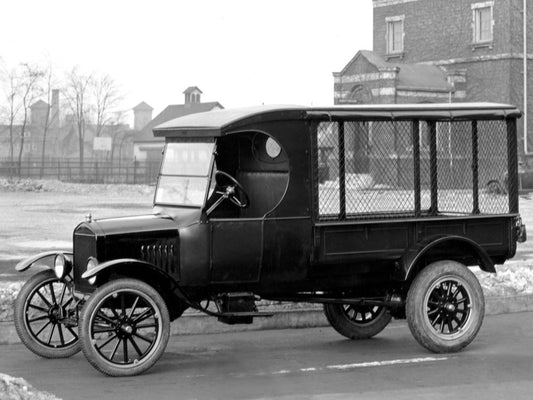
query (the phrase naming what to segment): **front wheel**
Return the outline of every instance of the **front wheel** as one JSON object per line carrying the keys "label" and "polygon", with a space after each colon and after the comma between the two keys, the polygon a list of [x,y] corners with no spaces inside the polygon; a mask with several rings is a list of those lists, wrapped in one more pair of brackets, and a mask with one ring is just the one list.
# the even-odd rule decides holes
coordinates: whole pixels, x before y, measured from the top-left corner
{"label": "front wheel", "polygon": [[352,339],[368,339],[380,333],[390,322],[392,317],[388,309],[382,306],[362,305],[336,304],[324,304],[324,311],[328,321],[335,330],[345,337]]}
{"label": "front wheel", "polygon": [[45,270],[34,275],[24,284],[16,298],[14,305],[14,322],[17,333],[23,344],[34,353],[44,358],[65,358],[73,355],[80,351],[77,328],[77,301],[73,296],[69,287],[70,283],[63,279],[58,279],[53,270]]}
{"label": "front wheel", "polygon": [[141,374],[153,366],[162,355],[168,343],[170,331],[170,324],[169,313],[164,301],[157,291],[147,284],[141,281],[133,279],[119,279],[105,284],[97,289],[86,302],[80,317],[80,336],[83,352],[87,359],[94,368],[103,373],[110,376],[131,376]]}
{"label": "front wheel", "polygon": [[408,292],[406,307],[406,314],[408,325],[415,339],[424,347],[433,352],[439,353],[456,352],[467,346],[476,336],[482,324],[484,316],[485,303],[482,289],[475,275],[462,264],[449,260],[435,262],[429,265],[417,275]]}

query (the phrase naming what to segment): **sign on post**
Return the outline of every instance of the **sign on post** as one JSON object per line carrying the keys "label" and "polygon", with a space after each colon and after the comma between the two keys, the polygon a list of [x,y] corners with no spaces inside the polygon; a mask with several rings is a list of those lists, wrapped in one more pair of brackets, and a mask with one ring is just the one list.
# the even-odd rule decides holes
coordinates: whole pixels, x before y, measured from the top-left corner
{"label": "sign on post", "polygon": [[112,145],[112,138],[110,137],[95,137],[93,141],[93,150],[98,151],[111,151]]}

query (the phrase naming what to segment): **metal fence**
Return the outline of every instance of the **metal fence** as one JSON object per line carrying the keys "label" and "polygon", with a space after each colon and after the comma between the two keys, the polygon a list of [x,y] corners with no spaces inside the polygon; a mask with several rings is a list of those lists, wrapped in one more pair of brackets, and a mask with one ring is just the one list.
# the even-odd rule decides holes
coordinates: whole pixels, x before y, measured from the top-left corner
{"label": "metal fence", "polygon": [[89,159],[84,160],[83,169],[82,170],[78,159],[56,159],[46,160],[43,166],[40,160],[25,159],[21,161],[20,170],[17,162],[4,161],[0,160],[0,176],[10,178],[56,179],[67,182],[102,183],[152,184],[156,182],[157,177],[160,165],[160,161],[132,161],[112,162],[103,160]]}
{"label": "metal fence", "polygon": [[509,212],[509,202],[507,191],[508,148],[507,143],[507,122],[499,120],[482,121],[326,121],[318,123],[317,132],[319,189],[318,194],[318,209],[321,219],[329,219],[391,217],[395,216],[493,214]]}

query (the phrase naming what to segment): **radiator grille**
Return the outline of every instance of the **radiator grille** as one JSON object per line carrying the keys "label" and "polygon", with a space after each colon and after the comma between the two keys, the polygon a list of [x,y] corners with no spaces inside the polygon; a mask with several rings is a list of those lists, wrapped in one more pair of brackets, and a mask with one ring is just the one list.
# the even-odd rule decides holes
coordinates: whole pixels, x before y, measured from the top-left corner
{"label": "radiator grille", "polygon": [[93,234],[75,232],[73,246],[74,254],[74,280],[76,288],[81,291],[91,291],[95,289],[84,279],[80,277],[86,270],[87,262],[90,257],[97,257],[97,249],[96,236]]}

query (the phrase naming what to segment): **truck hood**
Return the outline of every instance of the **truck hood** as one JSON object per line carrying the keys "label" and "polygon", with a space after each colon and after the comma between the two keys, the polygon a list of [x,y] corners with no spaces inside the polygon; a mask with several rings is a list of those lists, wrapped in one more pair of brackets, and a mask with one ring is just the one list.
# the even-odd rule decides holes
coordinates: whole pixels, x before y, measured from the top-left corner
{"label": "truck hood", "polygon": [[177,231],[179,227],[187,226],[199,220],[200,213],[196,210],[182,210],[171,217],[165,213],[123,217],[100,219],[96,219],[91,222],[83,222],[74,230],[79,233],[95,234],[99,236],[139,234],[144,234],[152,232],[171,231]]}
{"label": "truck hood", "polygon": [[99,236],[120,235],[140,233],[156,232],[172,230],[176,231],[178,227],[176,223],[171,217],[158,215],[142,215],[140,216],[125,217],[96,220],[89,223],[85,223],[87,227],[97,235]]}

